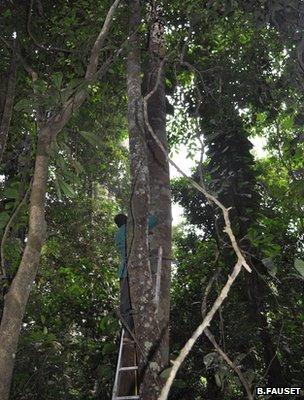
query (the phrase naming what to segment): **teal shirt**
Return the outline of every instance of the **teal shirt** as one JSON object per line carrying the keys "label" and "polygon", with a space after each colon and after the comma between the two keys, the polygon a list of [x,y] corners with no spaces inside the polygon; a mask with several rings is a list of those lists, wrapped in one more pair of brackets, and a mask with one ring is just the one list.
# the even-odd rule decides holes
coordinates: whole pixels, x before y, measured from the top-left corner
{"label": "teal shirt", "polygon": [[[127,267],[126,240],[126,225],[122,225],[117,231],[115,238],[116,245],[117,245],[121,260],[118,273],[119,278],[125,278],[127,275]],[[154,215],[149,217],[148,222],[148,230],[152,229],[156,226],[157,222],[157,220],[155,216]]]}

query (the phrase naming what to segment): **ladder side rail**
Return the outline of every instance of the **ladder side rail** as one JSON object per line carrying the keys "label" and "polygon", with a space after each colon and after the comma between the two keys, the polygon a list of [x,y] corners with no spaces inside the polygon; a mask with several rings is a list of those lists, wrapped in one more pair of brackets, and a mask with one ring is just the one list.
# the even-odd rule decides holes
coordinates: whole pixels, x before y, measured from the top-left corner
{"label": "ladder side rail", "polygon": [[122,353],[123,343],[124,333],[124,329],[122,329],[120,344],[119,351],[118,359],[117,364],[115,376],[114,385],[113,389],[112,400],[116,400],[117,396],[118,388],[118,383],[120,370],[121,364]]}

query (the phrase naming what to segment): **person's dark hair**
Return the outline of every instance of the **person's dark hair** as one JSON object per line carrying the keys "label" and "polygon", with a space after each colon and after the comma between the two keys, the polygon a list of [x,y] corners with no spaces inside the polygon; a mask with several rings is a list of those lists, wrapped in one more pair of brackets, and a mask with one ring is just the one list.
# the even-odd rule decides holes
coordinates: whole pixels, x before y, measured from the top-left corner
{"label": "person's dark hair", "polygon": [[114,219],[115,222],[118,227],[120,227],[127,224],[127,216],[124,214],[117,214]]}

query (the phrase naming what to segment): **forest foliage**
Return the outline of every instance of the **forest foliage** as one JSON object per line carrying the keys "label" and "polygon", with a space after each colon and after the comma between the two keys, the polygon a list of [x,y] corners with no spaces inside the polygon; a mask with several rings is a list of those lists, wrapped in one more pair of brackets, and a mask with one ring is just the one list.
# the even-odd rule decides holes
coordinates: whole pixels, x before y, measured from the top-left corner
{"label": "forest foliage", "polygon": [[[128,2],[121,2],[100,56],[106,66],[95,83],[89,84],[83,79],[91,48],[112,1],[6,1],[1,7],[0,114],[3,123],[13,66],[16,62],[15,84],[12,88],[12,114],[2,158],[0,192],[1,273],[7,276],[1,280],[0,308],[20,263],[28,232],[28,199],[34,167],[38,129],[37,115],[52,116],[76,92],[85,88],[87,99],[52,143],[46,201],[47,236],[42,248],[40,264],[26,311],[17,353],[10,399],[38,399],[53,400],[110,399],[115,371],[120,327],[117,314],[119,285],[117,274],[119,258],[114,242],[115,228],[113,221],[115,214],[129,209],[130,194],[127,113],[126,59],[128,48]],[[302,37],[304,8],[300,1],[224,1],[163,1],[167,52],[165,70],[167,132],[171,155],[181,146],[186,146],[190,158],[201,153],[201,161],[194,166],[191,175],[194,180],[201,183],[227,207],[231,207],[230,216],[234,233],[253,271],[250,278],[244,269],[209,327],[218,343],[240,369],[251,387],[273,383],[283,386],[303,386],[304,268],[303,227],[304,169],[303,96],[304,46]],[[171,181],[173,200],[184,208],[184,221],[174,227],[171,298],[170,359],[174,359],[202,319],[202,303],[208,282],[216,275],[206,302],[209,307],[218,295],[235,261],[235,255],[223,231],[223,218],[218,209],[182,177]],[[205,335],[197,343],[183,365],[173,385],[169,399],[190,399],[229,400],[245,398],[244,389],[235,373],[218,354]],[[143,70],[147,64],[148,24],[144,17],[139,30]],[[265,145],[263,157],[256,157],[251,138],[261,139]],[[29,69],[37,72],[39,78],[32,81]]]}

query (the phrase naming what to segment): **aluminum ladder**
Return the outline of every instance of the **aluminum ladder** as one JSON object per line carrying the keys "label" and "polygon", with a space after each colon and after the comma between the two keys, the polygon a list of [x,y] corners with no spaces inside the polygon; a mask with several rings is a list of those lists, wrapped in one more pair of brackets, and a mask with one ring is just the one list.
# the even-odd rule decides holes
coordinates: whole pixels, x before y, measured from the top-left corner
{"label": "aluminum ladder", "polygon": [[[124,328],[122,330],[120,342],[119,352],[117,365],[115,377],[113,389],[112,400],[136,400],[140,399],[139,395],[135,393],[134,395],[119,395],[120,388],[121,376],[124,372],[129,371],[134,371],[134,372],[138,371],[138,365],[128,366],[122,366],[123,360],[124,347],[131,344],[134,348],[134,355],[135,353],[135,343],[131,338],[129,343],[124,342],[125,337],[126,337]],[[134,391],[137,392],[136,381],[137,376],[134,378],[135,386]]]}

